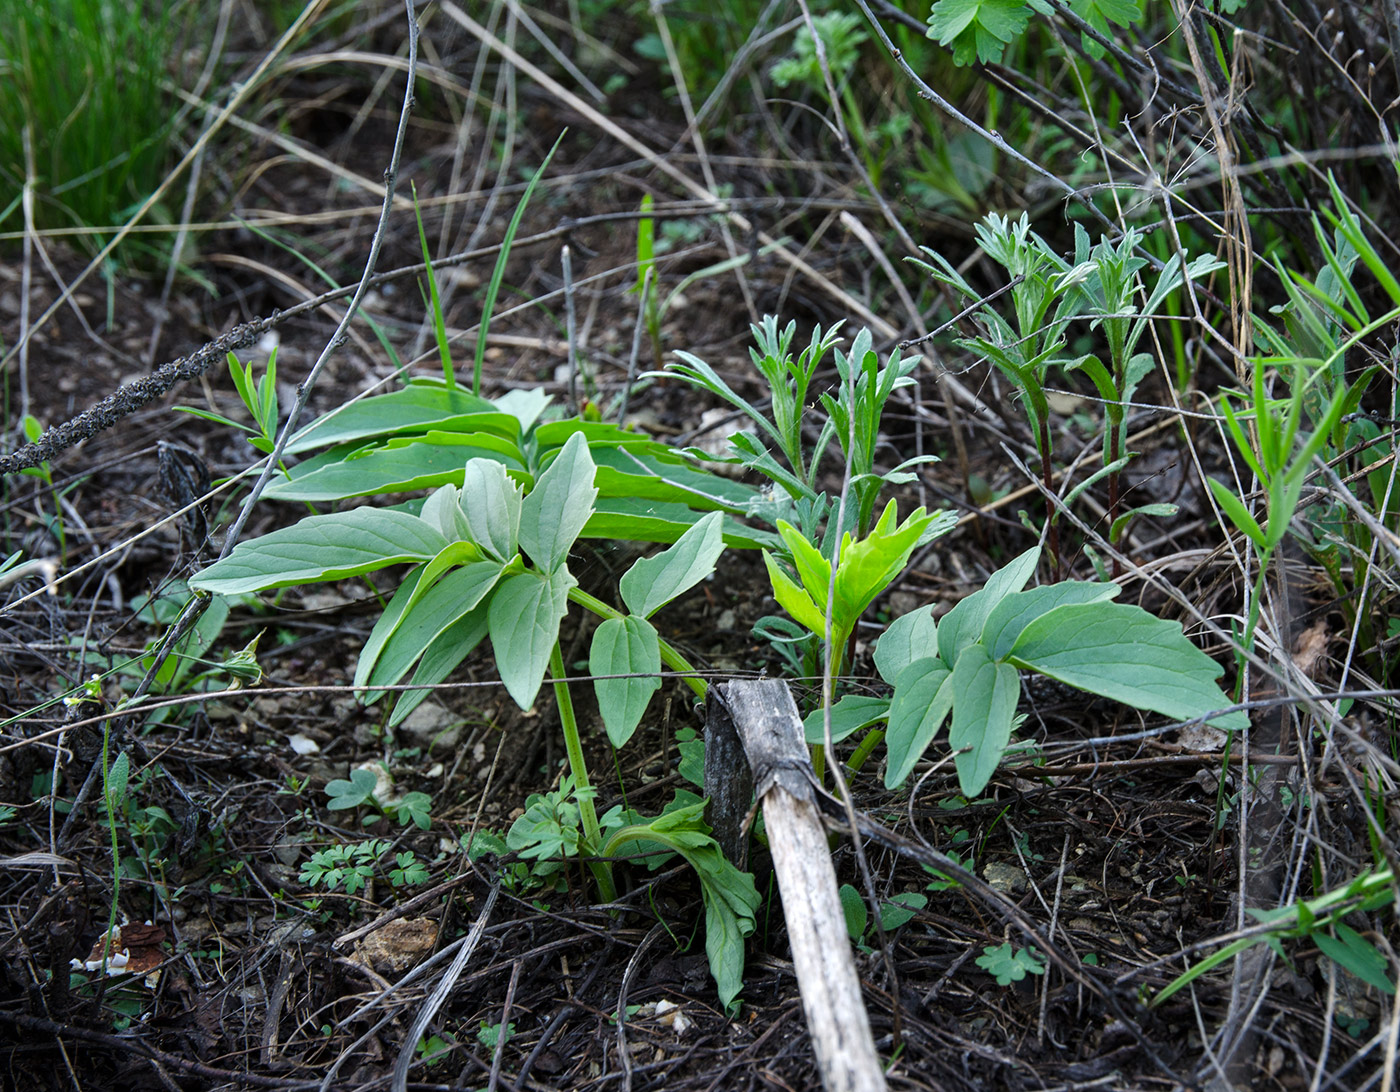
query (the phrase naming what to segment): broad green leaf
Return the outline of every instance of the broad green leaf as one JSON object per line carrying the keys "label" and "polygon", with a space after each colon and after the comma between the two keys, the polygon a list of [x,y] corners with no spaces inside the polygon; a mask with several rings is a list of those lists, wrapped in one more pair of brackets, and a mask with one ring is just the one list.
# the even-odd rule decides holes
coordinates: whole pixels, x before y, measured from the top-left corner
{"label": "broad green leaf", "polygon": [[476,647],[488,633],[488,610],[486,606],[479,606],[447,628],[425,650],[409,682],[425,689],[404,691],[396,703],[388,723],[390,728],[395,727],[408,717],[410,713],[430,695],[430,687],[442,682]]}
{"label": "broad green leaf", "polygon": [[[1067,685],[1184,721],[1233,704],[1214,682],[1224,670],[1187,640],[1178,623],[1157,619],[1142,609],[1124,603],[1064,604],[1028,624],[1009,653],[1009,661],[1020,667],[1041,672]],[[1239,711],[1212,718],[1210,724],[1225,730],[1238,730],[1248,725],[1246,713]]]}
{"label": "broad green leaf", "polygon": [[615,748],[623,747],[638,727],[652,694],[661,687],[661,667],[659,637],[654,627],[642,617],[605,619],[594,632],[588,669],[592,675],[634,675],[630,678],[596,678],[594,682],[600,710],[609,739]]}
{"label": "broad green leaf", "polygon": [[537,387],[512,389],[493,401],[494,406],[500,412],[514,418],[520,432],[527,432],[532,427],[550,403],[550,397]]}
{"label": "broad green leaf", "polygon": [[525,465],[517,443],[487,432],[459,433],[431,431],[420,437],[399,437],[352,452],[350,456],[316,457],[292,468],[290,479],[278,480],[265,493],[272,499],[317,502],[361,496],[435,488],[446,483],[461,485],[464,464],[473,457],[495,460],[512,470],[525,471]]}
{"label": "broad green leaf", "polygon": [[892,685],[902,670],[917,659],[936,656],[938,652],[938,636],[933,614],[933,606],[929,605],[909,612],[892,622],[877,642],[874,653],[875,666],[881,677]]}
{"label": "broad green leaf", "polygon": [[799,623],[816,635],[825,633],[825,617],[810,595],[785,573],[771,554],[765,551],[763,556],[775,597],[783,608]]}
{"label": "broad green leaf", "polygon": [[997,604],[1008,595],[1022,590],[1033,574],[1039,558],[1039,547],[1035,547],[1019,556],[990,576],[983,588],[960,601],[938,624],[938,637],[940,653],[945,661],[955,663],[962,649],[981,638],[986,620]]}
{"label": "broad green leaf", "polygon": [[508,562],[515,556],[522,509],[522,500],[519,488],[507,475],[503,466],[498,462],[477,458],[466,463],[458,507],[468,525],[470,538],[482,548],[484,552],[501,562]]}
{"label": "broad green leaf", "polygon": [[842,907],[848,935],[852,941],[859,941],[866,931],[869,915],[864,899],[852,884],[842,884],[838,890],[838,894]]}
{"label": "broad green leaf", "polygon": [[[702,820],[704,800],[693,805],[673,807],[649,823],[630,825],[612,834],[603,848],[604,856],[648,851],[658,844],[682,854],[700,879],[706,910],[706,950],[710,969],[726,1012],[733,1013],[733,1000],[743,986],[744,938],[755,929],[755,916],[760,900],[751,875],[738,870],[724,856]],[[695,800],[691,794],[676,793],[678,802],[683,796]]]}
{"label": "broad green leaf", "polygon": [[[615,539],[619,541],[673,543],[705,514],[678,503],[601,497],[594,503],[594,512],[580,534],[580,538],[599,539]],[[782,542],[773,532],[750,527],[726,515],[723,524],[723,538],[727,546],[744,549],[772,549]]]}
{"label": "broad green leaf", "polygon": [[1114,583],[1080,582],[1067,581],[1010,594],[999,602],[989,614],[983,629],[980,643],[984,645],[993,660],[1003,660],[1026,625],[1035,618],[1063,604],[1101,602],[1116,598],[1121,591],[1121,587]]}
{"label": "broad green leaf", "polygon": [[706,847],[680,850],[701,878],[706,910],[706,954],[722,1005],[732,1014],[734,999],[743,987],[744,938],[754,931],[759,898],[752,876],[735,868],[723,855],[712,839]]}
{"label": "broad green leaf", "polygon": [[721,531],[723,517],[716,511],[703,517],[683,534],[670,548],[653,557],[636,561],[620,581],[620,594],[629,611],[640,618],[648,618],[664,605],[711,574],[724,547]]}
{"label": "broad green leaf", "polygon": [[668,450],[664,445],[643,434],[608,422],[569,419],[541,424],[534,432],[534,436],[542,449],[562,448],[576,435],[582,436],[592,452],[615,448],[651,453],[664,452]]}
{"label": "broad green leaf", "polygon": [[595,468],[583,435],[576,434],[571,437],[544,473],[540,475],[520,508],[519,545],[541,571],[553,572],[562,566],[573,544],[592,514],[597,491],[593,484]]}
{"label": "broad green leaf", "polygon": [[1028,22],[1031,8],[1026,0],[937,0],[928,19],[928,36],[953,49],[955,63],[960,66],[970,65],[975,61],[986,64],[999,61],[1006,45],[1023,32]]}
{"label": "broad green leaf", "polygon": [[667,456],[664,445],[650,443],[621,446],[591,446],[590,450],[599,470],[595,482],[602,496],[634,497],[683,503],[701,509],[723,508],[735,512],[742,512],[758,494],[751,486],[695,468],[682,460]]}
{"label": "broad green leaf", "polygon": [[531,572],[512,575],[500,584],[490,602],[488,614],[489,632],[501,679],[511,697],[523,709],[530,709],[542,683],[553,646],[558,639],[559,625],[567,611],[568,591],[577,583],[567,569],[561,566],[545,576]]}
{"label": "broad green leaf", "polygon": [[[472,611],[485,599],[501,576],[502,566],[494,561],[482,561],[466,565],[449,573],[417,598],[395,623],[389,636],[379,642],[377,633],[391,615],[388,610],[376,626],[356,671],[355,686],[371,688],[397,684],[427,649],[447,628]],[[365,695],[365,704],[372,704],[382,696],[383,690]],[[369,657],[371,643],[376,645],[373,660]]]}
{"label": "broad green leaf", "polygon": [[[439,381],[414,380],[402,389],[387,394],[361,399],[319,419],[291,440],[286,450],[289,455],[323,447],[397,433],[426,431],[431,428],[452,431],[475,431],[489,427],[485,422],[496,415],[490,402],[459,389],[449,390]],[[516,427],[511,434],[519,435]]]}
{"label": "broad green leaf", "polygon": [[229,555],[190,579],[191,588],[227,595],[358,576],[398,563],[425,561],[437,556],[449,543],[435,528],[416,516],[394,510],[362,507],[345,512],[307,517],[291,527],[280,529],[255,540],[239,543]]}
{"label": "broad green leaf", "polygon": [[[831,707],[831,738],[833,743],[841,741],[860,729],[879,722],[890,714],[890,699],[859,695],[848,695],[843,697]],[[810,744],[825,744],[825,732],[823,710],[818,708],[807,715],[803,722],[805,740]]]}
{"label": "broad green leaf", "polygon": [[443,574],[460,565],[466,565],[477,573],[476,582],[485,584],[482,596],[500,575],[501,563],[489,560],[483,563],[485,568],[478,568],[470,563],[481,561],[479,548],[473,543],[458,540],[451,543],[426,565],[414,570],[413,579],[404,581],[408,588],[401,587],[374,628],[360,655],[356,676],[357,681],[368,678],[383,647],[413,612],[418,601],[433,588]]}
{"label": "broad green leaf", "polygon": [[459,504],[460,492],[454,484],[446,484],[437,488],[425,499],[419,512],[420,517],[436,528],[449,540],[472,541],[471,528]]}
{"label": "broad green leaf", "polygon": [[359,654],[353,685],[358,689],[363,686],[389,638],[399,626],[410,606],[417,599],[417,591],[426,573],[427,565],[420,565],[410,570],[388,603]]}
{"label": "broad green leaf", "polygon": [[918,892],[901,892],[881,904],[880,919],[882,928],[888,932],[899,928],[915,917],[919,911],[927,906],[927,896]]}
{"label": "broad green leaf", "polygon": [[890,707],[886,738],[887,760],[885,774],[885,787],[894,789],[903,783],[948,716],[953,704],[952,673],[940,659],[928,657],[913,661],[899,673]]}
{"label": "broad green leaf", "polygon": [[954,759],[962,792],[969,797],[980,794],[997,768],[1009,742],[1020,692],[1019,675],[1014,665],[993,662],[982,644],[971,644],[959,654],[950,682],[953,700],[952,720],[949,732],[949,745],[956,753]]}

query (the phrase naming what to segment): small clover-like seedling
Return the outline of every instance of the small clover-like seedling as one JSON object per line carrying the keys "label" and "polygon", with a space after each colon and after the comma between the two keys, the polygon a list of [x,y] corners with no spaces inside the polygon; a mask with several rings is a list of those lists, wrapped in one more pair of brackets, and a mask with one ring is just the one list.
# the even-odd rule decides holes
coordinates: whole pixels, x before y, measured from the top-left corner
{"label": "small clover-like seedling", "polygon": [[313,853],[311,857],[302,867],[298,880],[312,887],[320,885],[331,891],[342,889],[349,894],[354,894],[363,889],[373,876],[376,855],[374,842],[355,845],[335,846]]}
{"label": "small clover-like seedling", "polygon": [[410,820],[421,830],[429,830],[431,823],[431,797],[421,792],[412,792],[407,794],[393,806],[400,826],[405,826]]}
{"label": "small clover-like seedling", "polygon": [[525,812],[514,822],[506,838],[508,848],[519,853],[521,857],[539,859],[577,856],[580,832],[580,812],[577,799],[585,793],[590,797],[596,793],[595,789],[576,790],[571,778],[565,777],[559,790],[544,794],[532,794],[527,798]]}
{"label": "small clover-like seedling", "polygon": [[503,1025],[501,1023],[491,1024],[482,1019],[477,1032],[477,1040],[488,1049],[495,1049],[498,1044],[502,1046],[514,1036],[516,1026],[514,1022]]}
{"label": "small clover-like seedling", "polygon": [[[864,899],[856,888],[849,884],[843,884],[838,890],[848,933],[853,941],[864,951],[870,951],[866,935],[869,922],[869,914]],[[914,918],[927,904],[927,896],[916,892],[901,892],[882,902],[880,909],[880,928],[887,933],[899,928]]]}
{"label": "small clover-like seedling", "polygon": [[392,887],[413,886],[425,883],[430,876],[427,867],[417,859],[412,850],[395,854],[396,867],[388,872]]}
{"label": "small clover-like seedling", "polygon": [[977,965],[995,977],[999,985],[1008,986],[1014,982],[1023,980],[1027,974],[1044,974],[1045,966],[1031,949],[1016,949],[1008,942],[996,947],[987,946],[984,950],[984,954],[975,961]]}
{"label": "small clover-like seedling", "polygon": [[366,804],[378,807],[378,801],[375,795],[378,779],[372,771],[365,769],[356,769],[351,772],[349,780],[336,779],[329,782],[325,788],[329,799],[328,810],[350,810]]}

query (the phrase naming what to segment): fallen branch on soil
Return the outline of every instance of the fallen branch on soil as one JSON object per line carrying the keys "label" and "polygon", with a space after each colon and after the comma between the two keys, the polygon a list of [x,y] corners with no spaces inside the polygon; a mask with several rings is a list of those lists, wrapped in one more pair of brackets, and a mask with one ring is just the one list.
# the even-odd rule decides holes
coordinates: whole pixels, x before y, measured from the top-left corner
{"label": "fallen branch on soil", "polygon": [[813,789],[815,778],[803,739],[801,719],[786,683],[779,680],[734,681],[713,689],[720,699],[711,704],[707,738],[707,752],[719,736],[738,734],[757,782],[799,986],[813,1050],[827,1092],[882,1092],[887,1087],[861,994],[823,824]]}

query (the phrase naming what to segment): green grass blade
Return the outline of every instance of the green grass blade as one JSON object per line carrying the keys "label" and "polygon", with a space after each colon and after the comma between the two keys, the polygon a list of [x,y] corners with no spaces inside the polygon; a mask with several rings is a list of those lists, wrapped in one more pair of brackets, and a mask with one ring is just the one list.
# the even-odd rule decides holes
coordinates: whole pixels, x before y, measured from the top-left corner
{"label": "green grass blade", "polygon": [[482,370],[490,322],[513,242],[524,212],[535,188],[563,139],[562,133],[530,180],[517,206],[505,233],[484,301],[481,321],[477,330],[473,370],[472,394],[480,396]]}
{"label": "green grass blade", "polygon": [[435,338],[443,370],[444,380],[449,391],[456,388],[452,366],[451,353],[445,325],[440,296],[432,264],[416,192],[416,184],[412,188],[415,217],[422,255],[425,264]]}

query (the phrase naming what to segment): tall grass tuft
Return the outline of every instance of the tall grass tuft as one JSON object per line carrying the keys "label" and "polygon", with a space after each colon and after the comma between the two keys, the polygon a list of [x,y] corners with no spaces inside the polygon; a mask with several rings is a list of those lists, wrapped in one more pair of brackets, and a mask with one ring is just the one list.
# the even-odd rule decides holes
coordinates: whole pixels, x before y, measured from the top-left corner
{"label": "tall grass tuft", "polygon": [[[14,232],[23,229],[22,191],[31,170],[35,186],[35,220],[37,228],[104,227],[122,222],[125,212],[156,188],[168,164],[174,104],[161,86],[176,50],[179,25],[168,5],[130,0],[53,0],[35,5],[28,0],[0,0],[0,167],[0,232]],[[79,236],[85,248],[96,251],[106,240],[98,235]],[[24,135],[27,128],[32,146],[31,158],[24,154]]]}

